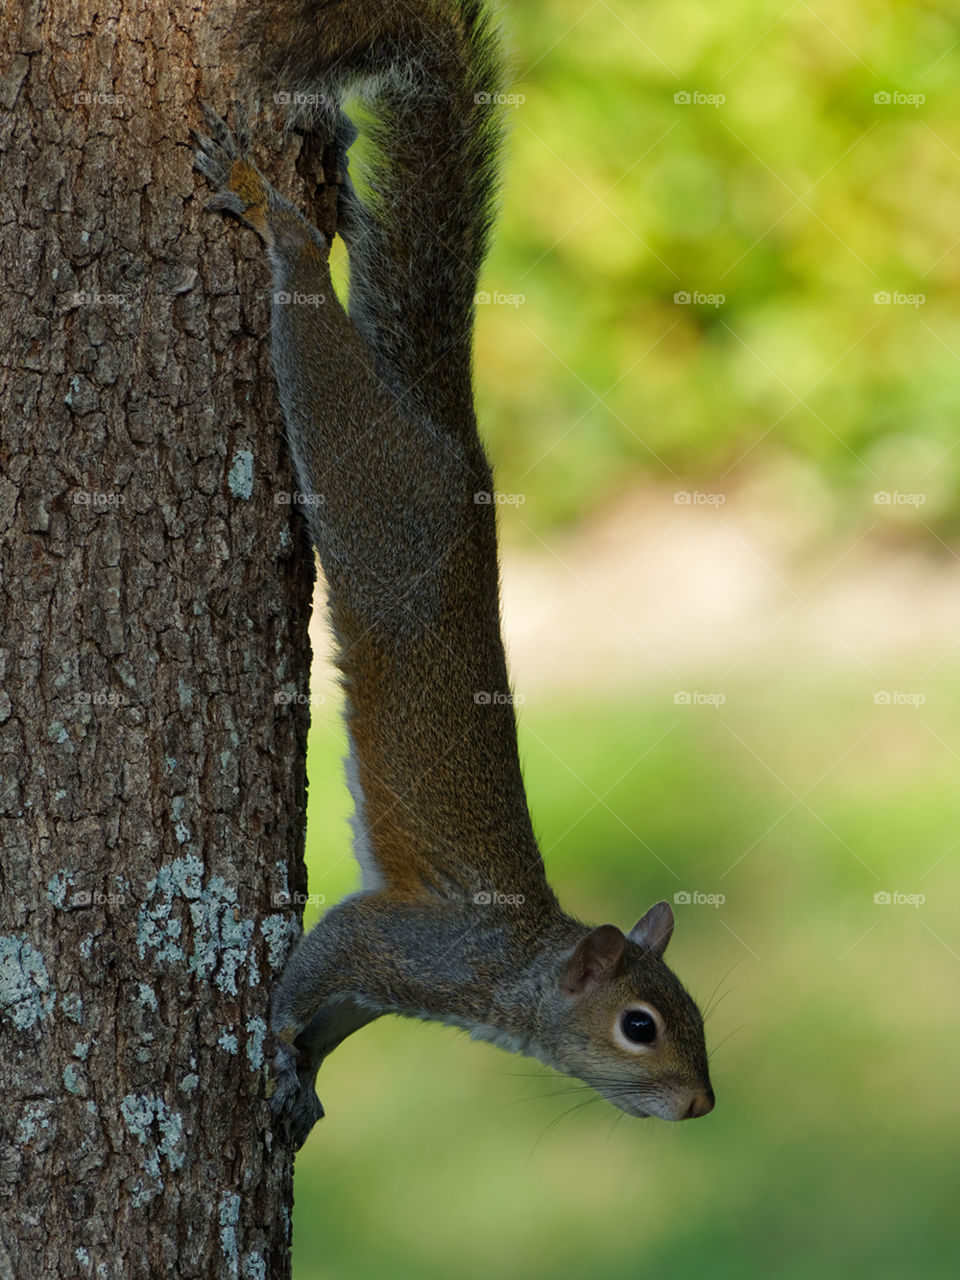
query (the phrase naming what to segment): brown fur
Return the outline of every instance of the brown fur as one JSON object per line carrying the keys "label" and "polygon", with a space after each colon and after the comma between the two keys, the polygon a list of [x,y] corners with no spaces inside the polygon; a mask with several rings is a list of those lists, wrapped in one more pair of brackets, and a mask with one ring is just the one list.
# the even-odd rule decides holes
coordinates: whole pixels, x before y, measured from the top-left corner
{"label": "brown fur", "polygon": [[[366,889],[333,908],[293,955],[276,993],[272,1018],[278,1038],[276,1106],[301,1142],[321,1110],[312,1089],[317,1066],[344,1037],[384,1012],[448,1021],[584,1079],[626,1111],[677,1118],[702,1113],[712,1105],[700,1014],[661,957],[673,923],[665,903],[651,910],[627,937],[612,924],[593,931],[562,912],[546,878],[526,804],[500,626],[495,504],[475,499],[493,493],[493,479],[476,428],[470,367],[473,300],[489,227],[500,129],[489,99],[502,80],[497,46],[478,0],[420,0],[393,6],[366,0],[282,0],[258,10],[251,29],[261,91],[312,92],[312,107],[292,110],[302,127],[326,132],[340,149],[339,224],[352,264],[349,315],[335,295],[328,271],[328,241],[267,183],[249,158],[242,121],[239,146],[220,119],[206,112],[213,137],[197,136],[199,166],[218,190],[213,206],[239,216],[263,238],[273,269],[272,355],[298,483],[312,497],[311,530],[325,568],[351,741],[358,852]],[[366,93],[380,155],[369,178],[370,201],[360,201],[345,173],[350,131],[339,105],[347,88]],[[660,1018],[657,1044],[638,1045],[623,1039],[624,1014],[642,1005]]]}

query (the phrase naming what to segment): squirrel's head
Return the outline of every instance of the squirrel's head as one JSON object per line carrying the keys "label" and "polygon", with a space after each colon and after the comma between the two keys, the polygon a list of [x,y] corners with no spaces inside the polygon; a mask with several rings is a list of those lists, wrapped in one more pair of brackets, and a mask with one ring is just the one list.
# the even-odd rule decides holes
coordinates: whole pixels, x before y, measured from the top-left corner
{"label": "squirrel's head", "polygon": [[631,1115],[677,1120],[705,1115],[714,1107],[714,1095],[710,1084],[702,1018],[696,1004],[662,959],[674,926],[673,912],[666,902],[654,904],[627,935],[613,925],[605,924],[588,932],[565,961],[551,1003],[561,1025],[561,1040],[566,1050],[555,1066],[584,1081],[617,1107]]}

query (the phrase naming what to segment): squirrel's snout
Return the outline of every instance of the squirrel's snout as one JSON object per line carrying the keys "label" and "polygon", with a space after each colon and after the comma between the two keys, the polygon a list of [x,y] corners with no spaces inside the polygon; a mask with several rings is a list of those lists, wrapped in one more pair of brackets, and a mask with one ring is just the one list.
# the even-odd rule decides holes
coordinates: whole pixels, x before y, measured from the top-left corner
{"label": "squirrel's snout", "polygon": [[709,1088],[704,1092],[696,1094],[693,1098],[688,1109],[683,1118],[697,1118],[706,1115],[715,1107],[715,1097],[713,1091]]}

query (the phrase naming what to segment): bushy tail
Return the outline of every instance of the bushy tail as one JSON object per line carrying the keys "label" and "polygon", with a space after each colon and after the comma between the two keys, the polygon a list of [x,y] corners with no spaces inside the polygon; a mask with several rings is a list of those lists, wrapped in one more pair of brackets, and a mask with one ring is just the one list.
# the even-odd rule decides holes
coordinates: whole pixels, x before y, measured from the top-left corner
{"label": "bushy tail", "polygon": [[410,413],[429,418],[458,435],[472,435],[471,337],[477,278],[487,246],[494,205],[502,121],[500,107],[503,65],[498,37],[480,0],[280,0],[260,6],[248,36],[262,91],[290,102],[292,123],[352,141],[353,132],[341,108],[353,96],[361,101],[363,132],[372,144],[361,178],[362,197],[346,182],[340,204],[340,229],[351,256],[349,314],[367,343],[374,361]]}

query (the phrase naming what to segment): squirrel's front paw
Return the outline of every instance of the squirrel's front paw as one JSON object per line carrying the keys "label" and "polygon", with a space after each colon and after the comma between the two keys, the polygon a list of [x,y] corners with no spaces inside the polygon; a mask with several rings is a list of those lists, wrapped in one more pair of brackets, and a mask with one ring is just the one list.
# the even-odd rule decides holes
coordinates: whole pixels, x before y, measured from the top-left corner
{"label": "squirrel's front paw", "polygon": [[270,1098],[270,1107],[286,1126],[295,1150],[300,1150],[315,1123],[324,1116],[324,1111],[314,1088],[314,1074],[303,1070],[301,1054],[292,1046],[281,1043],[278,1047],[274,1060],[274,1088]]}
{"label": "squirrel's front paw", "polygon": [[234,106],[236,138],[225,122],[206,104],[200,103],[201,110],[212,136],[190,131],[195,151],[194,167],[202,173],[217,191],[206,208],[233,213],[266,238],[267,233],[266,210],[270,195],[269,185],[249,158],[250,137],[246,114],[239,103]]}

